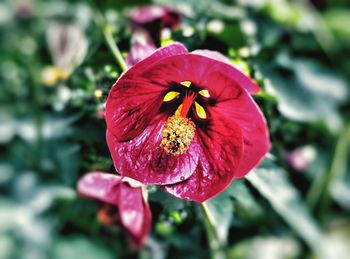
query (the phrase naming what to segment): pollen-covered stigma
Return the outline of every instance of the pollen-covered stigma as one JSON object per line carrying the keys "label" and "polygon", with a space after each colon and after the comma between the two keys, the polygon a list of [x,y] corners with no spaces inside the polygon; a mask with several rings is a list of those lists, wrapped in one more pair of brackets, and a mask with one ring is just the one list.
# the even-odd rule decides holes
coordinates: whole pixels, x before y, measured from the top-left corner
{"label": "pollen-covered stigma", "polygon": [[162,138],[161,145],[166,152],[175,156],[178,156],[183,154],[188,150],[193,139],[195,135],[195,125],[191,119],[182,117],[178,115],[174,115],[169,117],[166,122],[164,128],[162,132]]}
{"label": "pollen-covered stigma", "polygon": [[[160,146],[165,150],[167,154],[170,154],[175,156],[179,156],[183,154],[188,150],[193,139],[195,135],[196,127],[195,123],[191,119],[187,117],[188,112],[193,103],[195,104],[195,109],[197,116],[201,119],[206,119],[206,113],[204,108],[194,100],[196,95],[193,91],[191,94],[187,94],[182,102],[177,109],[174,115],[169,117],[166,121],[162,133],[162,138]],[[163,102],[169,102],[173,100],[178,97],[181,93],[174,91],[169,91],[164,97]],[[202,90],[197,93],[208,99],[209,95],[207,90]],[[191,87],[191,81],[185,81],[180,83],[182,85],[187,88]]]}

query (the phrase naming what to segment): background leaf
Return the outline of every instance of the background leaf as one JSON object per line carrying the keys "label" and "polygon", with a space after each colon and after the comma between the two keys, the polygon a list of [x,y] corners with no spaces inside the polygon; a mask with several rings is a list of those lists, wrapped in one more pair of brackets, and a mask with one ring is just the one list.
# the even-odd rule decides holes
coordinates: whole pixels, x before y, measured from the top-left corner
{"label": "background leaf", "polygon": [[296,188],[288,181],[286,173],[283,169],[278,167],[269,159],[265,159],[264,163],[259,168],[255,169],[247,176],[247,180],[269,201],[271,205],[280,215],[304,240],[309,246],[316,248],[318,245],[322,234],[315,220],[311,215],[305,204],[303,204],[301,195]]}

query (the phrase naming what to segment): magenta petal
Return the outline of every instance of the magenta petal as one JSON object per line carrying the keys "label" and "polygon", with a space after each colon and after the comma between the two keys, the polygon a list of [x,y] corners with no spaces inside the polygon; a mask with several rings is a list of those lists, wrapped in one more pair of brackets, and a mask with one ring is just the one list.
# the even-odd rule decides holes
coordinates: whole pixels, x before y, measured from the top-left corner
{"label": "magenta petal", "polygon": [[[114,223],[119,222],[124,229],[126,230],[131,242],[135,249],[139,249],[143,244],[151,229],[151,212],[149,207],[143,196],[142,189],[141,187],[134,188],[127,183],[121,181],[122,177],[111,174],[99,172],[92,172],[83,176],[78,183],[78,191],[80,195],[90,198],[96,199],[100,201],[117,207],[120,219]],[[112,222],[116,220],[113,217]]]}
{"label": "magenta petal", "polygon": [[[141,75],[136,75],[141,77],[151,78],[156,81],[161,83],[170,82],[190,81],[195,84],[203,87],[213,92],[218,87],[220,91],[221,86],[218,83],[210,82],[214,84],[208,84],[207,77],[214,72],[222,75],[226,78],[230,79],[231,83],[231,87],[237,87],[245,90],[249,93],[255,93],[261,90],[252,80],[237,69],[233,65],[229,65],[220,58],[216,57],[220,54],[214,52],[210,57],[203,55],[188,53],[175,55],[164,58],[151,66]],[[207,53],[212,51],[202,51],[198,53]]]}
{"label": "magenta petal", "polygon": [[202,131],[198,131],[200,141],[201,149],[198,150],[200,159],[199,160],[197,170],[188,180],[172,185],[168,185],[164,187],[165,190],[173,195],[182,199],[203,202],[211,198],[224,190],[232,181],[235,175],[235,171],[238,166],[241,155],[243,146],[240,128],[236,124],[219,116],[212,119],[212,123],[206,132]]}
{"label": "magenta petal", "polygon": [[233,80],[231,76],[223,73],[219,66],[208,70],[205,76],[206,80],[202,82],[208,86],[209,92],[213,92],[213,97],[216,101],[215,105],[208,108],[212,114],[219,114],[229,120],[234,121],[241,129],[243,140],[243,154],[239,165],[235,173],[236,178],[244,177],[248,172],[258,165],[258,164],[264,157],[269,150],[271,145],[270,143],[268,129],[266,121],[262,113],[250,95],[237,84],[237,80]]}
{"label": "magenta petal", "polygon": [[160,147],[161,135],[164,122],[158,119],[158,121],[150,125],[137,137],[130,141],[124,142],[120,142],[107,130],[107,142],[116,168],[122,175],[132,178],[144,184],[155,184],[160,185],[171,184],[183,181],[191,176],[194,172],[197,166],[198,158],[198,151],[199,147],[196,137],[192,142],[190,147],[186,154],[176,157],[171,155],[167,155],[165,151]]}
{"label": "magenta petal", "polygon": [[[269,150],[271,145],[269,139],[268,127],[265,119],[262,113],[250,95],[245,91],[229,76],[225,74],[218,68],[213,68],[207,72],[205,77],[206,79],[204,83],[208,85],[209,91],[213,92],[213,96],[216,101],[215,105],[208,108],[212,114],[219,114],[229,120],[234,121],[241,129],[243,140],[243,152],[240,163],[236,170],[235,175],[236,178],[243,177],[261,161]],[[213,84],[217,87],[212,88]]]}
{"label": "magenta petal", "polygon": [[134,188],[123,182],[120,189],[119,211],[120,213],[121,223],[130,235],[133,246],[137,249],[143,245],[145,239],[148,235],[150,231],[151,225],[151,213],[147,203],[144,200],[142,193],[142,188]]}
{"label": "magenta petal", "polygon": [[91,172],[86,174],[79,180],[78,185],[78,193],[83,196],[90,198],[96,199],[106,203],[118,206],[119,190],[120,185],[121,181],[121,177],[117,175],[100,172]]}
{"label": "magenta petal", "polygon": [[239,80],[233,78],[228,69],[230,67],[222,63],[197,55],[190,54],[176,56],[165,59],[160,63],[151,68],[150,71],[155,71],[152,76],[156,77],[157,73],[162,75],[172,67],[172,71],[168,73],[167,77],[174,77],[176,72],[180,74],[181,66],[187,69],[182,74],[191,80],[195,80],[199,77],[198,84],[209,90],[212,99],[215,100],[215,104],[206,107],[209,112],[209,120],[211,115],[219,114],[227,120],[231,120],[241,128],[243,139],[244,151],[238,168],[235,173],[235,177],[239,178],[244,176],[262,160],[271,147],[267,124],[265,119],[262,113],[255,103],[251,96],[245,91],[242,85],[245,81],[249,83],[250,79],[242,74]]}
{"label": "magenta petal", "polygon": [[241,127],[244,145],[244,151],[242,155],[240,163],[235,174],[235,178],[239,178],[243,177],[259,164],[259,163],[269,151],[271,147],[267,123],[262,113],[257,106],[251,96],[243,94],[236,99],[222,103],[218,103],[214,111],[218,113],[224,114],[236,122]]}
{"label": "magenta petal", "polygon": [[144,79],[130,79],[125,78],[120,81],[114,86],[109,95],[106,106],[106,121],[108,130],[120,141],[127,141],[139,135],[147,126],[153,118],[157,115],[162,104],[162,93],[165,91],[163,86],[152,83]]}
{"label": "magenta petal", "polygon": [[120,188],[120,193],[119,208],[121,219],[122,225],[128,229],[130,233],[136,236],[140,235],[142,231],[143,221],[143,210],[142,192],[141,188],[133,188],[129,186],[125,183],[123,183]]}
{"label": "magenta petal", "polygon": [[216,51],[206,50],[196,50],[190,53],[192,54],[199,55],[207,57],[226,64],[230,66],[232,68],[230,69],[226,68],[221,71],[228,76],[229,76],[241,87],[245,89],[250,93],[253,94],[258,92],[262,89],[257,85],[249,78],[236,68],[234,66],[230,60],[227,57]]}
{"label": "magenta petal", "polygon": [[219,52],[205,49],[201,49],[199,50],[195,50],[189,53],[204,56],[210,58],[227,64],[231,66],[232,66],[232,62],[225,56]]}

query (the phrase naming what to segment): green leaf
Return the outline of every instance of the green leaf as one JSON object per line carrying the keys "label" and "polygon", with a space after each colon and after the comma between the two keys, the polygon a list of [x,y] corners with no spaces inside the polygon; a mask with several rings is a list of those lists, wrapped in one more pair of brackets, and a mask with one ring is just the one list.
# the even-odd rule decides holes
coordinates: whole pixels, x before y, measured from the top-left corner
{"label": "green leaf", "polygon": [[233,211],[232,200],[231,200],[228,192],[224,192],[219,195],[213,198],[206,202],[205,201],[206,207],[206,212],[211,225],[214,229],[216,237],[221,245],[226,244],[227,240],[230,223],[233,217]]}
{"label": "green leaf", "polygon": [[330,190],[332,197],[340,206],[349,211],[350,211],[350,182],[349,180],[343,181],[335,180],[335,181],[331,183]]}
{"label": "green leaf", "polygon": [[223,30],[219,33],[215,34],[213,33],[209,33],[212,34],[216,37],[221,41],[225,43],[229,46],[234,48],[238,48],[246,45],[246,40],[242,32],[241,31],[239,23],[235,22],[230,22],[232,23],[227,23],[225,24]]}
{"label": "green leaf", "polygon": [[291,3],[288,1],[281,0],[279,1],[269,0],[271,1],[267,1],[267,3],[265,7],[265,10],[271,18],[275,20],[275,21],[284,25],[291,26],[296,26],[300,23],[302,16],[302,10],[295,4]]}
{"label": "green leaf", "polygon": [[248,187],[245,179],[236,179],[225,191],[233,200],[234,211],[236,216],[241,216],[244,220],[255,219],[263,215],[264,212],[263,209],[254,197]]}
{"label": "green leaf", "polygon": [[6,163],[0,162],[0,185],[5,184],[6,184],[14,177],[15,173],[15,171],[14,166],[8,163]]}
{"label": "green leaf", "polygon": [[56,243],[53,250],[53,258],[56,259],[76,258],[93,259],[97,258],[102,259],[110,259],[114,258],[113,254],[108,250],[101,244],[93,241],[83,237],[77,236],[75,237],[62,239],[57,242]]}
{"label": "green leaf", "polygon": [[[48,114],[44,117],[43,124],[41,128],[41,133],[44,139],[57,139],[66,137],[72,134],[73,129],[72,129],[71,125],[77,121],[81,117],[81,113],[77,113],[72,115],[66,115]],[[34,121],[32,117],[28,117],[23,119],[19,119],[16,123],[16,130],[18,135],[24,140],[30,143],[35,142],[37,137],[37,126]]]}
{"label": "green leaf", "polygon": [[239,242],[233,246],[229,248],[228,253],[228,258],[243,259],[249,258],[260,259],[267,259],[265,258],[274,259],[280,259],[282,258],[287,259],[298,258],[298,254],[300,257],[300,246],[297,241],[293,237],[287,236],[258,236]]}
{"label": "green leaf", "polygon": [[14,256],[17,247],[14,239],[11,235],[5,233],[1,233],[0,236],[0,258],[14,258],[13,254]]}
{"label": "green leaf", "polygon": [[74,144],[66,143],[61,142],[61,144],[56,146],[54,152],[55,150],[55,158],[57,163],[57,167],[59,175],[63,179],[65,183],[70,185],[74,185],[77,180],[77,175],[80,165],[81,160],[80,157],[80,147],[78,144]]}
{"label": "green leaf", "polygon": [[14,201],[11,200],[7,198],[0,198],[0,212],[1,210],[0,216],[0,220],[2,223],[0,226],[0,233],[4,233],[9,230],[11,230],[16,227],[17,219],[15,216],[16,214],[17,216],[20,211],[20,210]]}
{"label": "green leaf", "polygon": [[349,44],[350,42],[350,27],[348,26],[343,26],[347,23],[350,16],[350,12],[348,9],[342,8],[330,8],[325,14],[325,20],[332,31],[337,37],[340,41],[344,42],[344,44]]}
{"label": "green leaf", "polygon": [[265,63],[260,66],[262,72],[269,80],[266,89],[268,93],[275,95],[278,101],[278,109],[283,115],[290,119],[302,122],[315,122],[322,121],[333,131],[339,131],[342,125],[342,120],[338,110],[338,106],[346,101],[348,94],[347,84],[343,78],[327,68],[313,61],[300,59],[298,60],[293,59],[287,53],[282,53],[276,60],[279,65],[270,64]]}
{"label": "green leaf", "polygon": [[270,159],[266,159],[259,168],[252,171],[246,178],[270,203],[275,210],[300,236],[311,247],[316,248],[321,237],[321,232],[314,219],[311,215],[308,209],[303,202],[298,190],[289,182],[285,171],[281,168],[275,165]]}
{"label": "green leaf", "polygon": [[217,196],[205,202],[205,211],[207,215],[209,222],[215,233],[214,234],[218,242],[220,246],[226,245],[230,226],[234,216],[234,212],[239,212],[244,218],[248,217],[253,218],[258,216],[263,213],[262,209],[253,197],[245,183],[245,180],[237,179],[223,192]]}

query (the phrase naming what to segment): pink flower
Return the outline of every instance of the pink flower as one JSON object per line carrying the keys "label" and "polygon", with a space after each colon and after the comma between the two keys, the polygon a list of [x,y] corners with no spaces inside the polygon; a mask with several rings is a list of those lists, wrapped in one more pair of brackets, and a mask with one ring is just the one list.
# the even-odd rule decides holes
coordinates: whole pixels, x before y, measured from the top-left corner
{"label": "pink flower", "polygon": [[289,163],[295,170],[300,171],[304,171],[308,169],[315,160],[316,158],[316,150],[313,146],[307,145],[305,146],[299,147],[290,152],[284,154],[284,155]]}
{"label": "pink flower", "polygon": [[159,4],[154,4],[134,9],[130,11],[129,15],[132,21],[139,26],[145,27],[150,24],[156,22],[160,22],[161,26],[168,27],[172,28],[178,25],[181,17],[180,13],[176,10],[167,6]]}
{"label": "pink flower", "polygon": [[103,106],[102,108],[98,108],[97,113],[97,118],[102,119],[106,118],[105,117],[105,111]]}
{"label": "pink flower", "polygon": [[78,183],[78,193],[83,196],[89,198],[96,199],[105,204],[99,212],[99,218],[105,225],[114,225],[119,224],[126,232],[132,245],[136,250],[143,246],[145,240],[149,234],[151,226],[151,211],[142,191],[141,185],[136,183],[131,178],[131,181],[118,175],[111,174],[100,172],[90,172],[83,176]]}
{"label": "pink flower", "polygon": [[178,11],[167,6],[159,4],[154,4],[138,8],[136,8],[130,11],[129,16],[133,24],[134,30],[141,29],[145,30],[149,34],[153,41],[155,45],[160,46],[160,33],[163,28],[173,28],[180,24],[181,15]]}
{"label": "pink flower", "polygon": [[131,42],[131,49],[126,59],[126,63],[127,63],[129,67],[137,63],[152,54],[156,49],[156,47],[153,42],[148,33],[144,30],[140,28],[136,29],[135,29],[132,35]]}
{"label": "pink flower", "polygon": [[67,74],[66,77],[72,73],[74,69],[80,65],[84,60],[87,54],[88,50],[88,40],[83,29],[80,25],[74,23],[60,22],[53,22],[49,24],[46,35],[49,49],[55,67],[56,67]]}
{"label": "pink flower", "polygon": [[246,76],[229,64],[226,58],[219,53],[206,50],[189,53],[183,45],[175,43],[158,50],[149,57],[136,64],[125,72],[114,85],[109,94],[106,105],[107,141],[115,166],[122,175],[132,178],[144,184],[161,185],[168,192],[182,199],[203,202],[224,190],[234,179],[243,177],[260,162],[270,147],[267,125],[263,115],[249,93],[259,92],[260,88]]}

